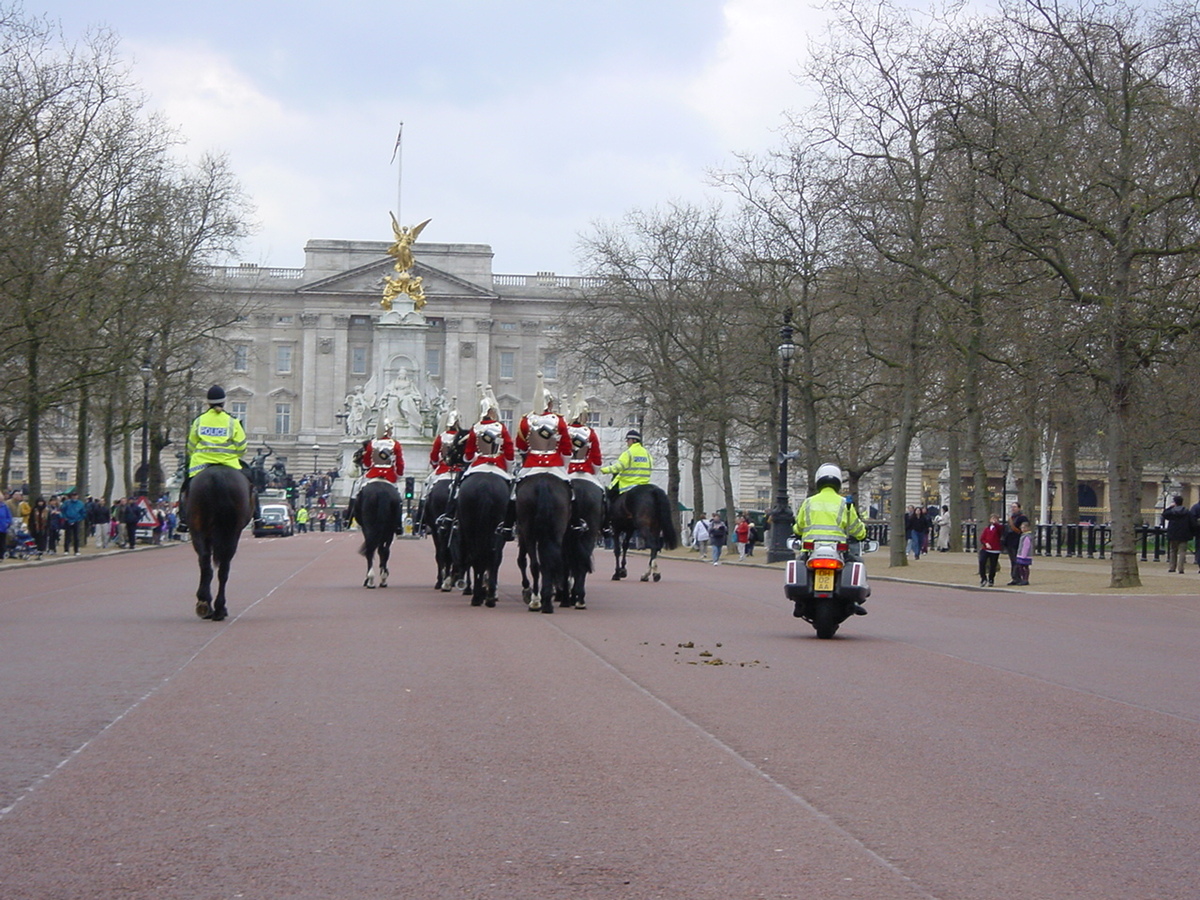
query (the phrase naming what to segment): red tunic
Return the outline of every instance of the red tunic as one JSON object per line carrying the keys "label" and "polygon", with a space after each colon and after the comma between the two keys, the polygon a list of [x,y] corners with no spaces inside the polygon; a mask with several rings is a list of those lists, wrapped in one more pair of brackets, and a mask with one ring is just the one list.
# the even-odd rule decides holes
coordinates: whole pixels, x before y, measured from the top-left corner
{"label": "red tunic", "polygon": [[516,448],[526,454],[523,465],[526,468],[547,467],[545,468],[564,467],[572,452],[572,442],[564,418],[550,411],[539,415],[528,415],[523,417],[518,427],[516,442]]}
{"label": "red tunic", "polygon": [[597,474],[603,462],[602,454],[597,434],[589,425],[572,425],[567,428],[572,443],[573,453],[568,470],[570,474],[578,473]]}
{"label": "red tunic", "polygon": [[[404,465],[401,446],[398,441],[385,437],[372,439],[367,445],[362,455],[362,465],[366,469],[365,477],[369,479],[374,478],[383,478],[395,484],[404,471]],[[390,454],[382,451],[390,450]],[[385,459],[390,455],[391,459]]]}
{"label": "red tunic", "polygon": [[437,435],[431,448],[430,459],[430,465],[435,476],[459,471],[460,467],[450,465],[442,456],[443,449],[452,446],[458,435],[457,431],[451,429]]}
{"label": "red tunic", "polygon": [[[513,440],[503,423],[491,418],[485,418],[476,424],[469,435],[464,450],[464,458],[471,467],[487,464],[494,465],[507,472],[509,463],[515,456]],[[486,433],[494,438],[494,442],[480,440],[480,433]],[[497,452],[491,452],[494,448]]]}

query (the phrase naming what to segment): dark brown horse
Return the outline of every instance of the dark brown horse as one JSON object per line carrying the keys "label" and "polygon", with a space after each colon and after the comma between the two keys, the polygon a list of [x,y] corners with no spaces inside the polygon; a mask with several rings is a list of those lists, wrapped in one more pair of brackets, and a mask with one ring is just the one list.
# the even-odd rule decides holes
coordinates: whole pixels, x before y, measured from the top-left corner
{"label": "dark brown horse", "polygon": [[[377,586],[386,587],[389,574],[388,566],[391,545],[401,518],[401,501],[399,492],[395,486],[385,480],[371,480],[361,489],[356,499],[356,511],[363,538],[359,553],[365,557],[367,562],[367,572],[363,583],[365,587],[373,589]],[[378,570],[376,570],[376,554],[378,558]]]}
{"label": "dark brown horse", "polygon": [[[200,581],[196,596],[196,615],[219,622],[227,617],[226,588],[231,561],[236,552],[241,534],[253,515],[250,481],[242,471],[226,465],[211,465],[190,478],[186,506],[188,527],[200,567]],[[215,603],[210,589],[215,565],[218,587]]]}
{"label": "dark brown horse", "polygon": [[629,545],[635,534],[639,536],[644,546],[650,550],[649,568],[639,579],[644,582],[652,578],[656,582],[660,580],[657,564],[657,555],[663,549],[675,549],[678,543],[678,534],[675,524],[675,517],[666,493],[654,484],[640,484],[620,494],[610,504],[610,521],[613,533],[616,568],[612,581],[626,577],[626,558]]}
{"label": "dark brown horse", "polygon": [[602,522],[604,499],[604,488],[595,481],[585,477],[576,477],[572,479],[573,491],[573,502],[571,524],[564,538],[564,557],[567,574],[567,596],[564,605],[579,609],[586,609],[586,576],[593,571],[593,553],[599,537]]}
{"label": "dark brown horse", "polygon": [[[553,473],[543,472],[526,476],[518,483],[516,491],[516,521],[519,545],[518,563],[522,574],[523,598],[531,611],[553,613],[555,600],[566,603],[566,574],[563,543],[569,520],[571,507],[571,490],[566,480]],[[532,580],[526,574],[526,560]]]}
{"label": "dark brown horse", "polygon": [[484,471],[476,471],[465,476],[459,486],[455,517],[452,527],[451,542],[454,573],[471,581],[471,606],[495,607],[497,600],[498,571],[503,558],[504,540],[498,531],[505,519],[510,491],[510,481],[502,475]]}

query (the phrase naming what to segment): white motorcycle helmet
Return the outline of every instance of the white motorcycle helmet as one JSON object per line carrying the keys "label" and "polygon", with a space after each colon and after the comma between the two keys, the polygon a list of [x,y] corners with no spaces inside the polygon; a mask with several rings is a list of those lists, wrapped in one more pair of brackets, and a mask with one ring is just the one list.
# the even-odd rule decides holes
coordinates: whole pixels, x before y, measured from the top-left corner
{"label": "white motorcycle helmet", "polygon": [[827,485],[831,485],[835,490],[840,491],[842,480],[842,471],[839,465],[833,464],[823,464],[818,468],[814,474],[814,482],[816,487],[820,489]]}

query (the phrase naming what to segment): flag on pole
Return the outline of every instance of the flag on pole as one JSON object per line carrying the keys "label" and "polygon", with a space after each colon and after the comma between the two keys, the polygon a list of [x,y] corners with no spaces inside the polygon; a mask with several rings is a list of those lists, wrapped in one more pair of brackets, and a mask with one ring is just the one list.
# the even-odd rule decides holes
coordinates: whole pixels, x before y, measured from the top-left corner
{"label": "flag on pole", "polygon": [[394,163],[398,152],[401,146],[403,123],[401,121],[393,150],[393,154],[389,164]]}

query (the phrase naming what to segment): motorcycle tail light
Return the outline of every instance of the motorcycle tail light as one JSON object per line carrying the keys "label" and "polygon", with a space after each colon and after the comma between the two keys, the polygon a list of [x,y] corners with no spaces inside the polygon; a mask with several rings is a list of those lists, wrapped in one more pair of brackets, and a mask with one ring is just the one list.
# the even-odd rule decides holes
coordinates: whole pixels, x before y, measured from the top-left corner
{"label": "motorcycle tail light", "polygon": [[847,543],[839,542],[837,545],[837,550],[840,552],[847,552],[849,548]]}
{"label": "motorcycle tail light", "polygon": [[814,541],[804,541],[802,544],[802,549],[807,552],[814,549]]}
{"label": "motorcycle tail light", "polygon": [[834,558],[817,558],[809,560],[809,567],[815,569],[838,569],[842,568],[843,564],[841,560]]}

